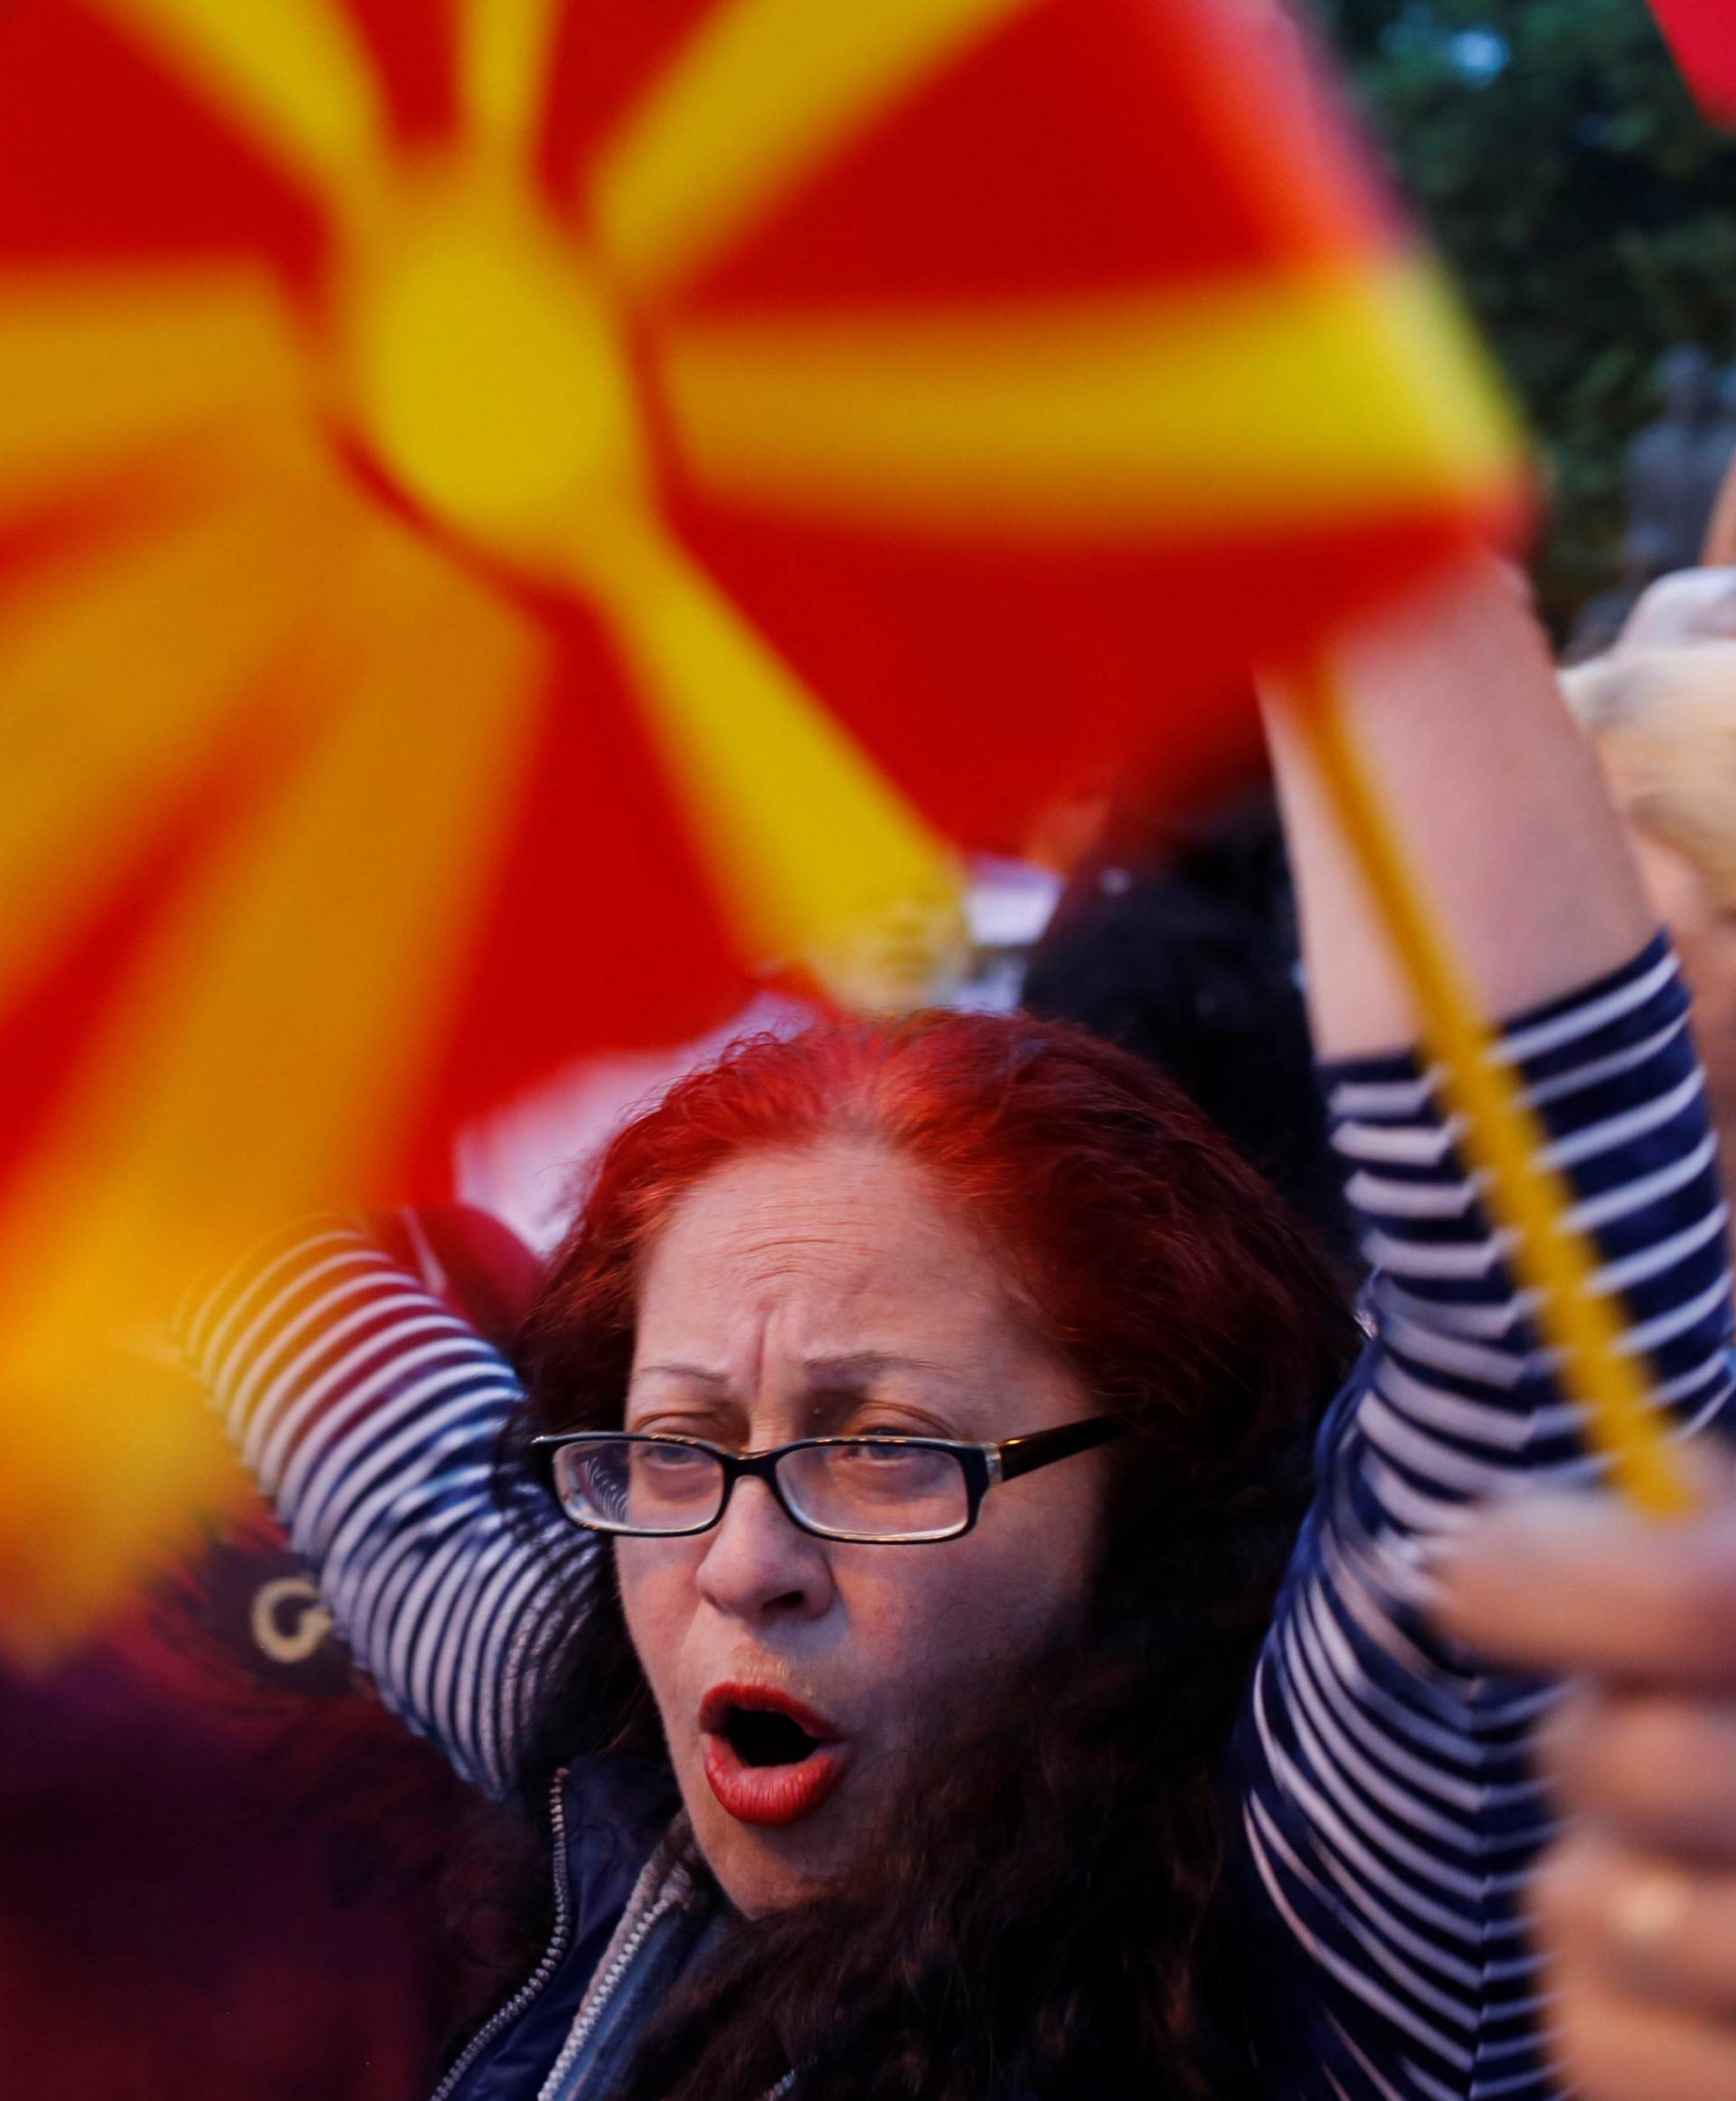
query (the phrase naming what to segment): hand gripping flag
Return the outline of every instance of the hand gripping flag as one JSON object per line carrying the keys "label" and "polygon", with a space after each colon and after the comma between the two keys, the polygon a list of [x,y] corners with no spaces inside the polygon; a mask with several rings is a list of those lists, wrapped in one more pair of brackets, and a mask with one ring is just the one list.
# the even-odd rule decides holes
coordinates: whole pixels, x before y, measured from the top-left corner
{"label": "hand gripping flag", "polygon": [[833,946],[892,899],[947,893],[954,846],[1004,843],[1043,796],[1137,741],[1182,753],[1222,733],[1198,699],[1251,655],[1297,653],[1514,504],[1514,445],[1433,273],[1271,41],[1282,29],[1263,0],[14,0],[0,17],[0,705],[8,763],[0,788],[0,1020],[5,1048],[0,1220],[0,1612],[16,1646],[84,1625],[175,1510],[224,1477],[201,1430],[155,1396],[134,1348],[177,1284],[266,1221],[335,1196],[429,1188],[458,1126],[590,1047],[675,1041],[730,1011],[756,966],[824,967]]}
{"label": "hand gripping flag", "polygon": [[1684,71],[1711,118],[1722,122],[1736,122],[1736,18],[1726,0],[1653,0],[1655,12]]}

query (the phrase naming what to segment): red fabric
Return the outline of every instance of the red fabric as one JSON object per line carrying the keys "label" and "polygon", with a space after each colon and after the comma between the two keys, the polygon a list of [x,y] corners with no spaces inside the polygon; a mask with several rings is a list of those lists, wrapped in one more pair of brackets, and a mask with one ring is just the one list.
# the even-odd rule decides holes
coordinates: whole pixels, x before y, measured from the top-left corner
{"label": "red fabric", "polygon": [[[657,332],[686,317],[853,311],[968,313],[988,301],[1150,293],[1376,249],[1392,239],[1388,206],[1288,60],[1269,64],[1276,11],[1205,0],[1033,0],[910,84],[762,212],[666,304],[627,316],[643,356],[644,416],[655,434]],[[964,846],[1015,849],[1040,808],[1135,747],[1162,747],[1185,778],[1246,742],[1246,717],[1221,699],[1249,652],[1296,650],[1442,556],[1467,521],[1437,510],[1228,540],[1143,532],[1005,550],[967,540],[932,544],[845,522],[814,527],[717,502],[698,487],[661,431],[657,487],[668,524],[912,802]],[[578,589],[561,599],[399,492],[342,412],[332,454],[362,492],[543,623],[554,658],[533,767],[463,957],[448,1025],[428,1046],[387,1196],[439,1192],[453,1131],[588,1050],[682,1041],[738,1008],[757,959],[736,953],[607,630]],[[249,256],[287,289],[315,358],[326,355],[343,235],[322,204],[250,134],[244,115],[171,75],[150,50],[76,0],[20,0],[0,14],[0,271]],[[561,18],[536,155],[547,203],[581,245],[586,173],[722,0],[574,0]],[[396,166],[407,172],[457,136],[455,7],[416,0],[344,0],[380,82]],[[127,880],[137,894],[102,901],[71,945],[93,956],[154,898],[151,871],[183,815],[161,812]],[[116,460],[109,494],[127,501],[137,464]]]}
{"label": "red fabric", "polygon": [[542,1272],[542,1259],[503,1222],[472,1206],[443,1203],[382,1214],[373,1223],[381,1244],[396,1261],[414,1273],[486,1340],[507,1353],[530,1309]]}
{"label": "red fabric", "polygon": [[1727,0],[1653,0],[1654,8],[1684,70],[1710,115],[1723,120],[1736,123],[1736,19]]}
{"label": "red fabric", "polygon": [[401,1193],[432,1196],[448,1188],[450,1137],[483,1106],[506,1101],[592,1044],[656,1048],[722,1022],[750,996],[750,971],[734,950],[682,818],[662,783],[647,736],[606,636],[583,607],[550,608],[550,627],[559,638],[537,748],[529,763],[511,840],[496,871],[447,1032],[430,1049],[427,1085]]}
{"label": "red fabric", "polygon": [[683,312],[932,304],[947,309],[979,301],[1167,288],[1366,250],[1386,217],[1361,167],[1315,126],[1316,107],[1302,92],[1276,104],[1218,69],[1236,53],[1221,48],[1192,0],[1051,0],[1014,14],[1006,26],[917,86],[747,231],[681,301]]}
{"label": "red fabric", "polygon": [[993,851],[1018,851],[1027,814],[1080,787],[1135,749],[1167,752],[1178,775],[1211,774],[1213,760],[1246,748],[1252,690],[1238,674],[1253,654],[1278,652],[1310,626],[1324,598],[1344,612],[1373,603],[1442,552],[1464,529],[1435,512],[1342,530],[1230,541],[1195,537],[1162,545],[1003,548],[901,541],[885,533],[766,520],[684,496],[676,509],[689,543],[882,766],[947,833]]}
{"label": "red fabric", "polygon": [[0,269],[157,261],[239,254],[258,256],[299,289],[311,287],[326,249],[326,229],[312,199],[257,150],[240,124],[170,77],[118,29],[69,0],[12,0],[0,15]]}

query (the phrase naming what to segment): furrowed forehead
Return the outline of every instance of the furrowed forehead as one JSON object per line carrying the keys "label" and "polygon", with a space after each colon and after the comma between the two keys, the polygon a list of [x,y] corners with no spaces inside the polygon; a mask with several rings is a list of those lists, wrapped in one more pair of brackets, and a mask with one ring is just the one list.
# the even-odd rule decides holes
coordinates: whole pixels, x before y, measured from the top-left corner
{"label": "furrowed forehead", "polygon": [[[956,1369],[929,1359],[888,1351],[858,1351],[844,1352],[824,1352],[803,1357],[798,1368],[806,1386],[816,1392],[872,1393],[893,1380],[956,1386],[960,1382]],[[684,1382],[726,1394],[731,1391],[735,1382],[728,1368],[675,1359],[649,1361],[636,1368],[634,1380],[668,1380]]]}
{"label": "furrowed forehead", "polygon": [[[883,1148],[841,1142],[796,1154],[760,1155],[731,1163],[689,1192],[667,1219],[641,1267],[641,1314],[661,1327],[664,1314],[706,1299],[712,1318],[734,1302],[769,1304],[793,1289],[841,1298],[882,1293],[915,1300],[999,1288],[998,1264],[919,1167]],[[812,1350],[833,1344],[840,1351],[900,1347],[897,1336],[808,1337]]]}

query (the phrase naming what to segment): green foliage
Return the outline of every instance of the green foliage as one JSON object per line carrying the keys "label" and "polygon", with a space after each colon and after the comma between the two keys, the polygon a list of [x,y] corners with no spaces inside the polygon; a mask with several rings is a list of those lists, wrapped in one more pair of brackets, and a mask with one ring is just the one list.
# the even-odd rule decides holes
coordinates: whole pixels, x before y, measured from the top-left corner
{"label": "green foliage", "polygon": [[1553,513],[1537,566],[1544,605],[1558,622],[1616,579],[1619,566],[1624,450],[1655,410],[1652,374],[1659,353],[1674,342],[1698,342],[1722,361],[1736,360],[1736,135],[1717,133],[1698,115],[1642,0],[1319,0],[1322,12],[1407,193],[1445,251],[1539,438]]}

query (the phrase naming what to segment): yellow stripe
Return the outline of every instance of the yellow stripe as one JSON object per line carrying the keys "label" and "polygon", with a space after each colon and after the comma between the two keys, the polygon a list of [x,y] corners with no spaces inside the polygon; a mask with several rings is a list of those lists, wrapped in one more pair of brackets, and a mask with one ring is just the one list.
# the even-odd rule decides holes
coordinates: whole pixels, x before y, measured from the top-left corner
{"label": "yellow stripe", "polygon": [[[409,539],[382,528],[350,570],[354,599],[303,667],[309,692],[330,698],[329,730],[273,808],[210,866],[162,931],[47,1152],[0,1220],[0,1268],[9,1299],[0,1328],[0,1474],[10,1484],[0,1528],[0,1563],[24,1554],[45,1501],[78,1520],[42,1543],[33,1575],[34,1625],[62,1639],[184,1512],[203,1433],[172,1416],[141,1426],[138,1409],[162,1409],[160,1396],[127,1380],[119,1352],[187,1284],[269,1221],[366,1188],[404,1125],[466,952],[484,879],[495,862],[535,715],[532,684],[540,654],[524,626]],[[123,1445],[158,1436],[166,1456],[140,1483],[91,1461],[108,1425]],[[33,1483],[37,1503],[23,1509],[11,1484]]]}
{"label": "yellow stripe", "polygon": [[187,1513],[206,1518],[252,1501],[216,1414],[190,1395],[186,1371],[146,1344],[101,1350],[91,1341],[84,1354],[84,1375],[61,1397],[68,1403],[61,1414],[13,1396],[0,1417],[0,1463],[6,1486],[0,1503],[0,1658],[14,1668],[50,1670],[121,1605],[137,1584],[197,1548],[198,1535]]}
{"label": "yellow stripe", "polygon": [[305,392],[288,319],[261,272],[231,264],[222,268],[55,274],[0,279],[0,516],[108,470],[141,451],[191,433],[300,408]]}
{"label": "yellow stripe", "polygon": [[344,10],[333,0],[86,0],[101,9],[224,112],[240,117],[269,152],[325,195],[327,203],[346,213],[358,201],[358,189],[373,187],[384,161],[385,123],[369,57]]}
{"label": "yellow stripe", "polygon": [[555,33],[561,17],[562,0],[462,0],[458,73],[466,136],[471,142],[495,147],[522,165],[528,163],[545,93]]}
{"label": "yellow stripe", "polygon": [[332,535],[343,514],[278,485],[263,499],[229,504],[99,560],[19,588],[0,612],[0,732],[7,755],[0,807],[0,895],[30,904],[0,916],[0,1003],[106,886],[234,709],[256,702],[255,679],[297,620],[306,618],[339,550]]}
{"label": "yellow stripe", "polygon": [[1016,539],[1105,533],[1235,532],[1353,517],[1375,508],[1486,496],[1515,467],[1518,439],[1484,365],[1431,267],[1406,259],[1354,273],[1271,278],[1177,294],[910,319],[873,316],[722,325],[680,332],[667,344],[662,373],[683,457],[703,486],[735,502],[814,516],[856,518],[912,532]]}
{"label": "yellow stripe", "polygon": [[623,280],[644,295],[663,292],[702,268],[775,198],[848,142],[885,107],[1033,0],[721,0],[602,156],[591,198],[603,248]]}
{"label": "yellow stripe", "polygon": [[1467,1149],[1486,1173],[1495,1214],[1513,1233],[1514,1266],[1537,1293],[1539,1324],[1547,1341],[1562,1354],[1565,1386],[1587,1406],[1593,1440],[1611,1460],[1615,1481],[1640,1510],[1662,1518],[1686,1515],[1695,1501],[1651,1397],[1647,1367],[1624,1350],[1620,1306],[1590,1288],[1599,1260],[1589,1239],[1571,1223],[1571,1193],[1562,1176],[1543,1159],[1545,1135],[1511,1069],[1492,1057],[1489,1032],[1382,805],[1346,725],[1335,672],[1316,663],[1299,676],[1295,712],[1415,1001],[1429,1046],[1441,1064],[1448,1098],[1464,1122]]}
{"label": "yellow stripe", "polygon": [[908,900],[942,904],[957,896],[958,880],[946,847],[727,598],[682,551],[650,526],[624,528],[584,554],[586,579],[610,610],[666,768],[748,955],[758,959],[803,959],[820,968]]}

